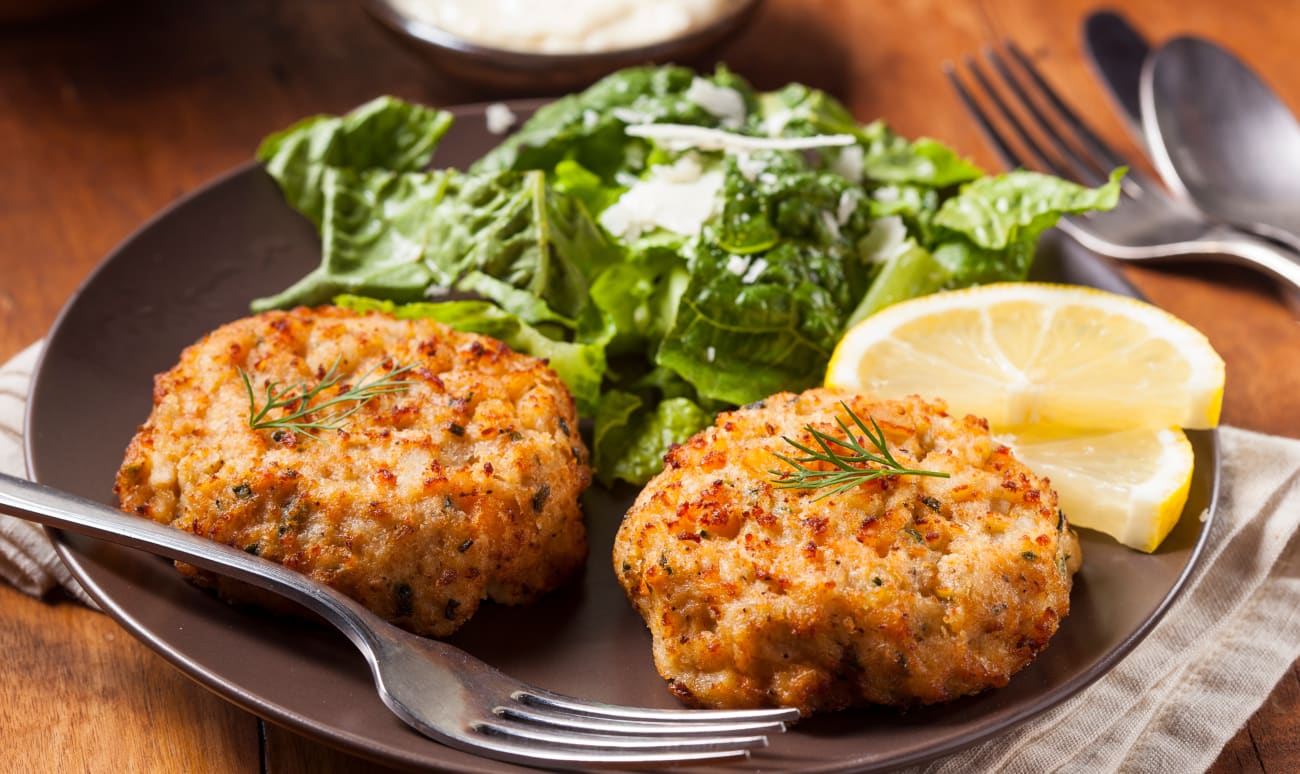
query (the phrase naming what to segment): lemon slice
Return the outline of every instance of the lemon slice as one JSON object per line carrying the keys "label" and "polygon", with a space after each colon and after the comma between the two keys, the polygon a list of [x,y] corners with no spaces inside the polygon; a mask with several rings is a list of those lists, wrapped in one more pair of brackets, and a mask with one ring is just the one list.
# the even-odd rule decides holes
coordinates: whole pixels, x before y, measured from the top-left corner
{"label": "lemon slice", "polygon": [[1017,457],[1038,474],[1048,477],[1069,523],[1107,533],[1125,545],[1146,552],[1154,551],[1179,519],[1187,499],[1194,465],[1192,446],[1180,429],[1139,428],[1113,431],[1091,431],[1042,425],[998,433],[998,438],[1012,448]]}
{"label": "lemon slice", "polygon": [[888,397],[916,394],[943,397],[954,412],[984,416],[996,429],[1044,422],[1092,428],[1172,427],[1209,428],[1218,423],[1224,387],[1224,363],[1204,336],[1190,325],[1150,304],[1092,288],[1038,283],[1003,283],[925,296],[888,307],[851,328],[835,349],[826,376],[827,386]]}

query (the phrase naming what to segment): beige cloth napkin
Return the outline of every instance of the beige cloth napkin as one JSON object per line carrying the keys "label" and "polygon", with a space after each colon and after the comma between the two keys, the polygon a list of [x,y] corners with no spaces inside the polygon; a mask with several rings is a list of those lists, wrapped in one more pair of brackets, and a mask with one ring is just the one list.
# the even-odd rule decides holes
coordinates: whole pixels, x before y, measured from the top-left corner
{"label": "beige cloth napkin", "polygon": [[[58,587],[85,603],[94,606],[89,597],[55,553],[42,527],[16,518],[0,515],[0,576],[20,590],[34,596],[43,596]],[[37,341],[0,368],[0,472],[26,478],[25,458],[22,437],[24,411],[29,383],[40,352],[41,343]]]}
{"label": "beige cloth napkin", "polygon": [[[910,771],[943,774],[989,771],[1023,773],[1111,771],[1182,774],[1207,768],[1300,655],[1300,556],[1292,539],[1300,522],[1300,442],[1228,427],[1222,428],[1222,495],[1206,553],[1188,587],[1154,631],[1112,671],[1077,696],[1005,735]],[[86,599],[37,526],[0,515],[0,576],[29,594],[41,595],[58,586]],[[39,345],[34,345],[0,368],[0,470],[24,476],[21,436],[24,399]]]}

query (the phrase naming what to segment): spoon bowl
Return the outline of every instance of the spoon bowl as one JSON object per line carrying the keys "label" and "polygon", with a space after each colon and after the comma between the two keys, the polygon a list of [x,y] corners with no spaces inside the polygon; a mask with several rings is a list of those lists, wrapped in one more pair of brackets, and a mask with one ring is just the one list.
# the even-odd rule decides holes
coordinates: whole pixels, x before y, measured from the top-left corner
{"label": "spoon bowl", "polygon": [[1169,40],[1147,59],[1141,77],[1141,102],[1144,134],[1153,159],[1164,180],[1213,218],[1245,228],[1300,251],[1300,122],[1268,85],[1240,59],[1219,46],[1201,38],[1186,36]]}

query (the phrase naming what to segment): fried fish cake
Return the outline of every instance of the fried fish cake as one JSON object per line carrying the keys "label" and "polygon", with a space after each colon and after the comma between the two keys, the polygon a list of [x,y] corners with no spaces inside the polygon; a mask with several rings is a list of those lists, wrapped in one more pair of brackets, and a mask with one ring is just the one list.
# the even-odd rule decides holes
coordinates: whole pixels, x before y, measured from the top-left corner
{"label": "fried fish cake", "polygon": [[[869,703],[907,705],[941,702],[1004,684],[1044,648],[1069,609],[1069,593],[1081,553],[1047,480],[1037,477],[991,436],[983,419],[949,416],[942,403],[915,399],[879,401],[817,389],[798,395],[785,393],[728,414],[667,455],[665,469],[643,489],[621,526],[613,553],[614,571],[652,633],[655,664],[673,692],[689,704],[707,707],[794,706],[806,714]],[[778,487],[793,469],[774,455],[801,456],[782,436],[816,447],[807,425],[842,439],[836,417],[853,426],[839,402],[844,400],[865,423],[874,418],[887,440],[887,448],[904,467],[949,473],[949,477],[890,476],[862,482],[847,492],[822,497],[827,490]]]}
{"label": "fried fish cake", "polygon": [[[525,603],[566,580],[583,564],[587,542],[578,498],[592,478],[571,395],[544,361],[514,352],[496,339],[456,332],[437,322],[323,308],[270,312],[224,325],[184,351],[177,366],[155,378],[153,411],[130,443],[114,486],[122,509],[274,560],[339,589],[390,621],[422,635],[446,636],[466,621],[485,598],[506,603]],[[315,395],[308,406],[320,406],[350,389],[386,378],[406,384],[367,400],[341,403],[331,411],[355,409],[336,429],[252,428],[249,408],[266,406],[267,390],[299,385],[298,394],[330,380],[332,369],[339,382]],[[236,598],[238,585],[182,564],[186,576]],[[319,422],[330,418],[324,407],[304,419]],[[273,420],[299,406],[270,411]]]}

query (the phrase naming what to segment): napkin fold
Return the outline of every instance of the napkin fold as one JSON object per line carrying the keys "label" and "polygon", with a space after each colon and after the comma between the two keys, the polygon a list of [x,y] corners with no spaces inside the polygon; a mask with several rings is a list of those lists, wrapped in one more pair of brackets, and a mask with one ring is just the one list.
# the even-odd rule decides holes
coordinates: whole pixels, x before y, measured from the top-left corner
{"label": "napkin fold", "polygon": [[[1300,556],[1295,535],[1300,524],[1300,441],[1228,427],[1221,428],[1221,494],[1206,551],[1186,588],[1153,632],[1111,671],[1081,693],[1016,729],[956,754],[908,770],[914,774],[964,774],[981,770],[1017,773],[1110,771],[1182,774],[1206,769],[1300,656]],[[94,604],[59,560],[41,527],[12,517],[0,516],[0,576],[25,593],[42,597],[58,587],[88,604]],[[0,471],[24,477],[22,426],[27,388],[40,351],[36,343],[0,368]]]}
{"label": "napkin fold", "polygon": [[[42,527],[13,517],[0,515],[0,576],[21,591],[34,596],[44,596],[56,588],[62,588],[75,598],[89,605],[95,605],[56,554]],[[42,341],[31,345],[0,368],[0,472],[20,477],[27,477],[22,433],[28,387],[42,347]]]}

